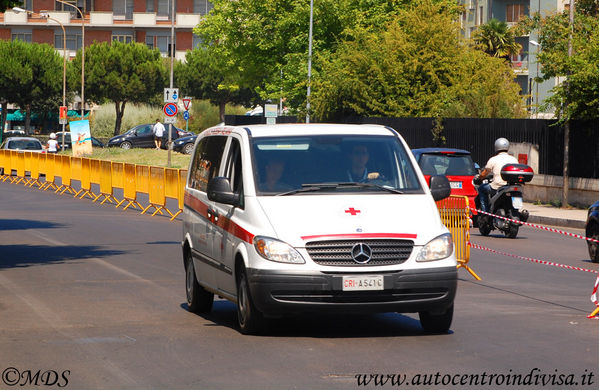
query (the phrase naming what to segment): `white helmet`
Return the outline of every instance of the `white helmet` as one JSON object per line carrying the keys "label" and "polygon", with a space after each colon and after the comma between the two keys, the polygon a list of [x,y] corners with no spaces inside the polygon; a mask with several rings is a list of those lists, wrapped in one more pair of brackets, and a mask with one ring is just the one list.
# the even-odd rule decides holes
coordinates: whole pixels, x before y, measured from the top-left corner
{"label": "white helmet", "polygon": [[56,134],[55,133],[51,133],[50,135],[50,139],[56,139]]}
{"label": "white helmet", "polygon": [[505,138],[498,138],[495,142],[494,146],[495,148],[495,152],[505,151],[507,152],[509,148],[509,141]]}

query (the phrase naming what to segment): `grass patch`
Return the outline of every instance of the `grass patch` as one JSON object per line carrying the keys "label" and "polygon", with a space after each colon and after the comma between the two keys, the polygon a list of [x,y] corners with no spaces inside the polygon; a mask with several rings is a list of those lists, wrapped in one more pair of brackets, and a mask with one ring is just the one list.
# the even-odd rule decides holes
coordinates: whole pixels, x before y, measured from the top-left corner
{"label": "grass patch", "polygon": [[[137,148],[126,150],[119,148],[94,148],[93,153],[89,158],[118,162],[132,163],[132,164],[167,167],[168,151],[164,150]],[[171,168],[187,169],[190,161],[190,156],[173,151],[171,154]],[[71,155],[71,150],[60,154]]]}

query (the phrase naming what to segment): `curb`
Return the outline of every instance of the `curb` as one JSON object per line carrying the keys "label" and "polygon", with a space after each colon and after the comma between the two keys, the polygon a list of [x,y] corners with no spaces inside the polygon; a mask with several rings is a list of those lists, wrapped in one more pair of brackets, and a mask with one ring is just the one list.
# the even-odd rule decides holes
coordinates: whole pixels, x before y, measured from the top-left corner
{"label": "curb", "polygon": [[535,223],[543,225],[547,225],[565,227],[580,229],[585,229],[586,223],[585,221],[576,220],[561,218],[550,217],[530,215],[527,222]]}

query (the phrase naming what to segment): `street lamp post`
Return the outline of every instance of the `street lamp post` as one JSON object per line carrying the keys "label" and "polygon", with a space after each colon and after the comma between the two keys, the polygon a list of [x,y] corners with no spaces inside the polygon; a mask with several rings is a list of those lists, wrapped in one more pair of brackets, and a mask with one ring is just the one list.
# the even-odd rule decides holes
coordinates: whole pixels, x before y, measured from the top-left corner
{"label": "street lamp post", "polygon": [[[175,54],[174,45],[174,30],[175,8],[175,1],[171,0],[171,27],[170,50],[170,87],[172,90],[173,86],[174,60],[174,52]],[[168,133],[167,158],[167,165],[170,169],[171,165],[172,139],[173,124],[171,123],[169,124]]]}
{"label": "street lamp post", "polygon": [[[40,11],[40,16],[54,21],[59,24],[62,30],[63,34],[63,84],[62,105],[66,107],[66,56],[67,58],[66,49],[66,32],[63,24],[58,20],[54,18],[50,17],[47,11]],[[33,14],[33,12],[28,10],[23,9],[18,7],[13,7],[13,11],[20,13],[24,12],[28,14]],[[62,127],[62,148],[64,151],[65,131],[65,125],[63,122]]]}
{"label": "street lamp post", "polygon": [[85,20],[84,15],[81,9],[70,3],[66,2],[62,0],[55,0],[56,2],[73,7],[78,11],[81,17],[82,31],[82,52],[81,75],[81,119],[84,119],[85,102],[84,95],[84,83],[85,77],[84,79],[85,57]]}
{"label": "street lamp post", "polygon": [[310,105],[311,83],[311,76],[312,54],[312,49],[313,27],[313,0],[310,0],[309,38],[308,57],[308,65],[307,88],[307,92],[306,115],[306,123],[310,123]]}

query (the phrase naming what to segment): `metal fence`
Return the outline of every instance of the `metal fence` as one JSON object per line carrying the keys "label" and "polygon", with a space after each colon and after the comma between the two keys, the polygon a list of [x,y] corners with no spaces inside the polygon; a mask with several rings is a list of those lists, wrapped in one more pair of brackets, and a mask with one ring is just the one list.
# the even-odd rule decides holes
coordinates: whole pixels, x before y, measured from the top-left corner
{"label": "metal fence", "polygon": [[[346,117],[342,122],[350,124],[379,124],[389,126],[401,133],[411,148],[442,146],[469,150],[472,154],[473,160],[482,166],[494,153],[494,140],[500,137],[506,137],[510,142],[529,143],[537,146],[539,151],[539,174],[562,176],[563,170],[564,128],[556,120],[534,119],[505,119],[453,118],[443,119],[441,137],[438,141],[433,139],[434,118],[428,118]],[[599,120],[592,121],[572,121],[569,145],[569,176],[584,178],[599,178]],[[233,125],[264,123],[265,117],[227,116],[226,123]],[[287,119],[295,117],[280,117],[276,121],[289,123]]]}

